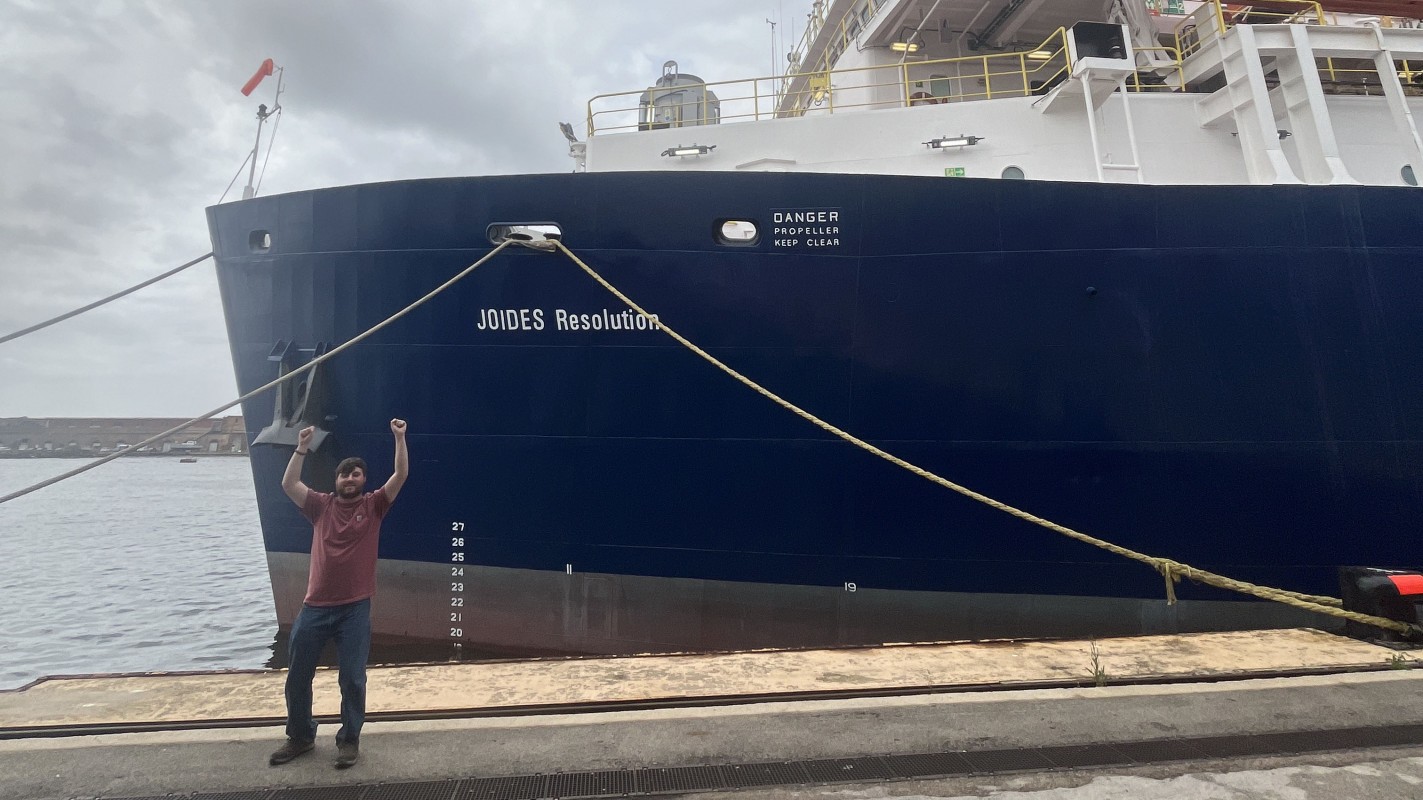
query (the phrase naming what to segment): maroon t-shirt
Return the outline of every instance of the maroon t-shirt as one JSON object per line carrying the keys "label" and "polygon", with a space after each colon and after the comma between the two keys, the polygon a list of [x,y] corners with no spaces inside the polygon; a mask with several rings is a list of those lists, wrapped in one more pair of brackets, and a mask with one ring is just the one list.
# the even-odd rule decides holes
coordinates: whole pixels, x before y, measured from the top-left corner
{"label": "maroon t-shirt", "polygon": [[349,501],[331,494],[309,490],[301,512],[314,526],[308,587],[304,603],[313,606],[337,606],[370,598],[374,594],[380,525],[391,504],[382,488]]}

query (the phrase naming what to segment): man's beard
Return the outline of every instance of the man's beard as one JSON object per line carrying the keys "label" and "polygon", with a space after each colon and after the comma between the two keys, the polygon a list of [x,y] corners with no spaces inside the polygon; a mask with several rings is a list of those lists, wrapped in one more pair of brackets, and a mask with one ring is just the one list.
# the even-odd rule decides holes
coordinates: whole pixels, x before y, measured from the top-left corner
{"label": "man's beard", "polygon": [[338,491],[340,497],[347,499],[359,496],[360,488],[353,485],[346,485],[341,487]]}

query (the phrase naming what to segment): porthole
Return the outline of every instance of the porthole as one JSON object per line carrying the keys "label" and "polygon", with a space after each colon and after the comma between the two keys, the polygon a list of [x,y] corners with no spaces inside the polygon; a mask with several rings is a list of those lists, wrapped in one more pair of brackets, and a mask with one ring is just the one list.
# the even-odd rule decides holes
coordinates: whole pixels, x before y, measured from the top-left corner
{"label": "porthole", "polygon": [[1014,180],[1021,180],[1025,179],[1025,173],[1019,166],[1008,166],[1002,171],[1001,176],[1003,179]]}
{"label": "porthole", "polygon": [[253,253],[262,254],[269,252],[272,244],[272,237],[269,231],[258,230],[250,232],[249,241],[249,248]]}
{"label": "porthole", "polygon": [[720,221],[716,227],[716,239],[718,243],[726,245],[749,245],[756,244],[759,240],[759,230],[755,223],[749,220],[729,219]]}
{"label": "porthole", "polygon": [[1417,187],[1419,183],[1412,165],[1406,165],[1402,167],[1401,174],[1403,181],[1408,185]]}

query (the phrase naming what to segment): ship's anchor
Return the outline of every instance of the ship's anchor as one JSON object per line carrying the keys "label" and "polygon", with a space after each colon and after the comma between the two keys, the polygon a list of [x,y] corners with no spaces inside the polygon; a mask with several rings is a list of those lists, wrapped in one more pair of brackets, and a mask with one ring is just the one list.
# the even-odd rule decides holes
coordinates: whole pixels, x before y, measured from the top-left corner
{"label": "ship's anchor", "polygon": [[[332,419],[325,414],[327,395],[325,365],[321,363],[302,380],[282,382],[275,398],[272,423],[257,434],[252,444],[285,445],[295,447],[298,442],[298,432],[309,426],[316,428],[310,444],[311,450],[319,449],[330,432],[324,426]],[[300,366],[297,362],[301,355],[310,354],[309,360],[316,360],[330,351],[330,344],[321,341],[310,349],[297,348],[294,342],[277,340],[267,360],[279,363],[279,379],[294,371]]]}

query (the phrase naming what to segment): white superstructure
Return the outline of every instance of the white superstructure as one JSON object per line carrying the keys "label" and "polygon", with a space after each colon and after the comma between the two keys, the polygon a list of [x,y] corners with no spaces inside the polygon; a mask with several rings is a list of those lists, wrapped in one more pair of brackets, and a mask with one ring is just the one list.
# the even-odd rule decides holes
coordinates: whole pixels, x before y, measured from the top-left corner
{"label": "white superstructure", "polygon": [[1318,3],[1286,0],[1248,6],[1169,0],[1026,0],[840,0],[815,6],[805,38],[790,56],[791,74],[760,79],[706,83],[670,70],[658,82],[689,94],[677,101],[678,120],[651,119],[640,103],[659,87],[590,100],[586,168],[591,171],[667,170],[794,171],[1168,184],[1329,184],[1416,185],[1423,155],[1415,114],[1423,111],[1423,29],[1412,19],[1332,13]]}

